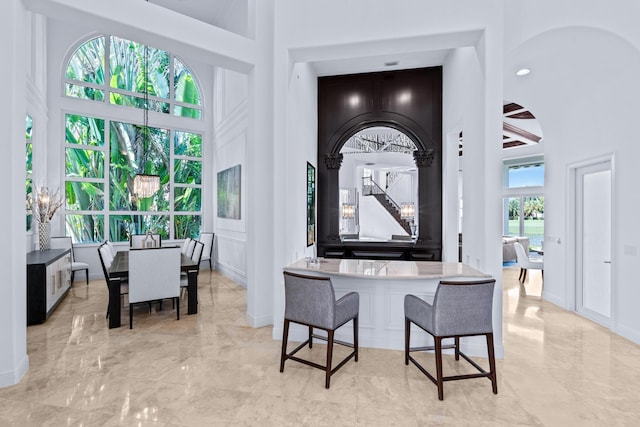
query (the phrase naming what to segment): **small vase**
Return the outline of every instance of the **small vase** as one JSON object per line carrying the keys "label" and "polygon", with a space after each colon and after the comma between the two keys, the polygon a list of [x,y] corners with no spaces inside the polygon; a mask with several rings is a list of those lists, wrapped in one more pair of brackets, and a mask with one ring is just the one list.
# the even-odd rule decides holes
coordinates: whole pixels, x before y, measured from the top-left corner
{"label": "small vase", "polygon": [[39,225],[39,251],[45,251],[50,249],[51,241],[51,223],[49,222],[42,223],[42,221]]}

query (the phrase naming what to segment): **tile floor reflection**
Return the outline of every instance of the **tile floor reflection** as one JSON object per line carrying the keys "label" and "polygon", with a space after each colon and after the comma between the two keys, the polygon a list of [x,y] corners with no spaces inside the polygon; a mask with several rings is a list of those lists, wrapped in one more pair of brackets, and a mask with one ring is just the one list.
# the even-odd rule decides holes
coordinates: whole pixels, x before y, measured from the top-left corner
{"label": "tile floor reflection", "polygon": [[[28,327],[28,351],[31,367],[19,385],[0,389],[0,426],[179,426],[252,425],[268,426],[305,425],[397,425],[544,426],[637,425],[640,413],[640,347],[587,320],[540,300],[540,273],[534,272],[523,287],[517,282],[518,268],[504,269],[504,335],[505,359],[497,361],[499,395],[492,395],[489,380],[481,379],[445,383],[445,401],[438,401],[436,387],[413,366],[404,367],[402,352],[361,348],[359,363],[349,362],[332,379],[331,390],[324,390],[323,372],[288,361],[283,375],[279,371],[279,341],[272,340],[270,327],[255,329],[246,325],[245,290],[215,272],[201,271],[199,280],[200,314],[175,320],[174,310],[147,313],[144,305],[136,308],[134,327],[109,330],[105,318],[107,295],[105,281],[93,280],[88,287],[79,281],[46,324]],[[315,345],[311,356],[323,360],[323,345]],[[456,370],[451,357],[447,357],[445,369]],[[127,325],[128,310],[123,310],[123,325]]]}

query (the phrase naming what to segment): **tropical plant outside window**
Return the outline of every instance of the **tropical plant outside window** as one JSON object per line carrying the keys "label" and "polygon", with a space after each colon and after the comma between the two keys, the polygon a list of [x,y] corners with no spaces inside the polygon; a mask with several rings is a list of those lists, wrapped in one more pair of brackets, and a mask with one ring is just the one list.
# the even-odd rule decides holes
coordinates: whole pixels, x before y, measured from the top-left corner
{"label": "tropical plant outside window", "polygon": [[31,231],[32,215],[33,179],[33,146],[32,139],[33,121],[31,115],[26,115],[26,139],[25,137],[26,144],[26,230]]}
{"label": "tropical plant outside window", "polygon": [[[94,38],[81,45],[70,58],[64,80],[66,96],[101,102],[105,111],[105,116],[66,113],[65,154],[66,230],[76,242],[126,241],[130,234],[137,234],[152,230],[166,238],[196,237],[200,231],[202,211],[202,131],[202,125],[194,125],[192,119],[202,119],[202,110],[199,90],[192,74],[179,59],[167,52],[113,36]],[[133,193],[133,178],[140,173],[160,175],[160,190],[150,198],[137,198]],[[130,108],[147,109],[157,116],[155,122],[168,122],[172,125],[147,126],[131,119]],[[168,121],[161,116],[177,117]],[[144,102],[147,89],[149,103]]]}

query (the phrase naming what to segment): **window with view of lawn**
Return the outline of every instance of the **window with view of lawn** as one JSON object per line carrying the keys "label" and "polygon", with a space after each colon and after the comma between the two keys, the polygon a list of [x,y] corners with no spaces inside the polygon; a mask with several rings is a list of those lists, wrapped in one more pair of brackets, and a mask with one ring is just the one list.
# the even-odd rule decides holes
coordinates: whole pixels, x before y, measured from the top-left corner
{"label": "window with view of lawn", "polygon": [[[144,233],[149,230],[162,235],[164,240],[199,236],[202,213],[202,169],[203,111],[199,89],[192,73],[178,58],[168,52],[113,36],[104,36],[91,39],[80,45],[71,56],[63,79],[65,95],[79,100],[77,110],[65,113],[65,156],[66,232],[75,242],[126,241],[130,235]],[[159,175],[161,188],[150,197],[138,197],[133,192],[133,181],[137,174]],[[81,111],[87,100],[94,102],[90,115]]]}
{"label": "window with view of lawn", "polygon": [[505,162],[504,207],[503,234],[510,236],[525,236],[529,238],[530,250],[543,250],[544,232],[544,163],[542,158],[531,159]]}

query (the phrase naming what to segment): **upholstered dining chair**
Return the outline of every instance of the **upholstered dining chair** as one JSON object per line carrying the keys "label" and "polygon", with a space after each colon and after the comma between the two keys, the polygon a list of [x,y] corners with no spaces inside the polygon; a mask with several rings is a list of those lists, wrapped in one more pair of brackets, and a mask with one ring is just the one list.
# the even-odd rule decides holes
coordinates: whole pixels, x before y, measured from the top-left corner
{"label": "upholstered dining chair", "polygon": [[51,237],[51,249],[70,249],[71,253],[71,269],[72,273],[71,280],[73,282],[76,271],[85,271],[86,279],[86,284],[89,285],[89,278],[88,274],[89,268],[89,264],[75,261],[74,254],[73,246],[71,237]]}
{"label": "upholstered dining chair", "polygon": [[117,250],[111,241],[107,240],[104,243],[107,245],[110,251],[113,258],[116,256]]}
{"label": "upholstered dining chair", "polygon": [[522,244],[515,242],[514,246],[516,253],[517,260],[517,264],[520,268],[519,282],[523,283],[526,281],[527,271],[530,269],[536,269],[541,270],[542,279],[544,276],[544,263],[542,259],[530,258],[526,252]]}
{"label": "upholstered dining chair", "polygon": [[[443,382],[447,381],[483,377],[489,378],[492,384],[493,393],[497,395],[497,384],[492,325],[492,307],[495,279],[474,281],[441,281],[438,285],[433,302],[430,304],[413,295],[406,295],[404,301],[405,323],[405,366],[410,361],[437,386],[439,400],[443,400]],[[460,337],[485,335],[488,351],[489,373],[460,350]],[[461,356],[479,371],[478,373],[461,375],[443,376],[442,349],[454,349],[455,360],[458,361]],[[411,328],[412,322],[433,337],[434,346],[410,348]],[[412,357],[411,353],[418,351],[435,351],[436,369],[436,377],[431,374]],[[443,345],[442,340],[446,338],[454,338],[454,344]]]}
{"label": "upholstered dining chair", "polygon": [[[358,362],[358,331],[359,297],[358,293],[352,291],[336,301],[334,289],[330,278],[303,275],[284,271],[285,297],[285,307],[284,324],[280,368],[280,372],[284,371],[285,361],[289,359],[325,371],[325,388],[330,388],[330,377],[353,357]],[[326,365],[324,366],[295,356],[296,353],[307,345],[312,349],[313,337],[327,341]],[[291,322],[308,326],[308,339],[291,351],[287,352],[288,335]],[[334,332],[339,328],[353,319],[353,344],[340,341],[334,339]],[[334,343],[353,348],[352,352],[341,361],[336,367],[332,368],[333,347]],[[327,331],[327,337],[312,334],[314,328]]]}
{"label": "upholstered dining chair", "polygon": [[[108,246],[105,242],[99,246],[98,251],[99,257],[103,271],[107,287],[109,286],[109,282],[110,276],[108,272],[114,259]],[[128,284],[126,280],[122,278],[118,278],[120,285],[120,296],[127,295],[128,293]],[[106,314],[106,318],[110,317],[109,316],[110,310],[110,306],[108,305]]]}
{"label": "upholstered dining chair", "polygon": [[212,232],[202,232],[200,235],[199,241],[203,243],[204,245],[201,261],[208,261],[210,265],[210,270],[212,270],[212,255],[213,245],[215,234]]}
{"label": "upholstered dining chair", "polygon": [[130,236],[130,248],[134,249],[149,248],[158,248],[162,246],[162,238],[160,234],[154,233],[149,234],[134,234]]}
{"label": "upholstered dining chair", "polygon": [[[191,259],[196,265],[192,271],[194,270],[199,272],[199,267],[204,248],[204,244],[199,241],[193,240],[194,248],[190,257]],[[187,272],[181,272],[180,279],[180,286],[184,289],[188,287],[188,277]]]}
{"label": "upholstered dining chair", "polygon": [[186,256],[190,256],[188,254],[188,249],[190,244],[192,240],[190,237],[186,237],[181,247],[181,253]]}
{"label": "upholstered dining chair", "polygon": [[179,321],[180,274],[181,256],[180,247],[162,247],[150,249],[132,249],[129,253],[129,303],[130,329],[132,329],[133,321],[133,307],[136,303],[156,301],[170,298],[174,300],[177,318]]}

